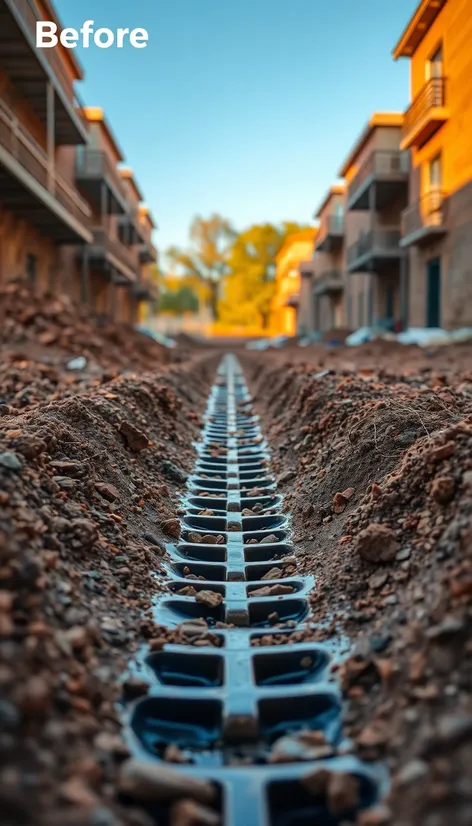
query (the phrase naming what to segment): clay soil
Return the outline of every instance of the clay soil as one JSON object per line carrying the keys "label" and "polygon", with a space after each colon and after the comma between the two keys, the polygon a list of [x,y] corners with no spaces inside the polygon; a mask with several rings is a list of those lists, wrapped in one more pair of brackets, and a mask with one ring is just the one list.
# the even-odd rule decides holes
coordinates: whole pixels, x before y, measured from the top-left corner
{"label": "clay soil", "polygon": [[[148,790],[145,776],[134,777],[118,716],[117,700],[146,693],[147,686],[126,672],[134,653],[145,644],[156,650],[175,636],[153,622],[152,601],[165,587],[165,543],[179,538],[179,500],[196,457],[193,446],[223,347],[202,348],[185,341],[173,352],[136,333],[89,317],[65,300],[34,298],[25,285],[0,295],[0,813],[4,826],[155,826],[156,822],[143,808]],[[277,352],[257,353],[238,349],[272,451],[274,468],[292,520],[299,574],[315,574],[310,635],[320,641],[342,635],[351,641],[351,654],[337,668],[346,701],[345,728],[361,758],[385,761],[393,778],[389,801],[366,826],[465,826],[472,823],[472,364],[470,347],[426,353],[415,348],[368,345],[358,349],[292,348]],[[176,789],[174,776],[159,775],[168,798],[188,797],[171,815],[172,826],[218,825],[210,787],[203,782]],[[70,367],[71,360],[83,356],[87,365],[78,370]],[[134,786],[133,800],[123,803],[123,790]]]}

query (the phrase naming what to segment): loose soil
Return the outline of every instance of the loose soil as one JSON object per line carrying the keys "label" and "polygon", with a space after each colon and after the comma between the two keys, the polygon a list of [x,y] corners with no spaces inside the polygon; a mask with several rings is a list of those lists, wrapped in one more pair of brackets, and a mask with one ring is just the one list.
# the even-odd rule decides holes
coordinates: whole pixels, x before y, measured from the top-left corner
{"label": "loose soil", "polygon": [[[471,348],[460,347],[431,356],[415,348],[372,346],[354,351],[347,348],[320,359],[319,349],[291,359],[292,352],[269,353],[242,359],[273,455],[273,467],[293,521],[299,573],[315,574],[315,587],[311,597],[315,628],[309,636],[322,641],[343,633],[352,639],[353,652],[338,670],[347,705],[346,728],[361,759],[386,761],[392,776],[389,816],[380,812],[378,822],[406,826],[437,826],[472,823],[472,790],[470,770],[472,747],[472,399]],[[288,641],[280,634],[278,645]]]}
{"label": "loose soil", "polygon": [[[147,779],[128,757],[115,705],[121,695],[137,697],[148,690],[146,684],[127,675],[129,661],[142,644],[158,651],[167,640],[218,646],[218,635],[157,627],[152,617],[152,599],[165,588],[165,544],[179,538],[179,499],[195,460],[193,445],[221,351],[184,344],[171,353],[140,334],[90,318],[64,300],[34,298],[24,285],[0,295],[0,674],[0,806],[5,826],[156,826],[140,806],[123,806],[122,793],[139,784],[141,799],[161,784],[168,799],[188,798],[174,805],[171,824],[217,823],[210,785],[194,780],[183,789],[172,772]],[[315,626],[291,637],[324,640],[343,634],[352,640],[352,654],[336,668],[346,700],[345,729],[363,760],[384,759],[393,779],[387,805],[358,826],[468,826],[472,821],[472,507],[472,350],[465,346],[433,352],[380,344],[354,349],[295,348],[265,353],[239,352],[269,442],[285,510],[292,515],[299,575],[315,575],[311,604]],[[87,366],[78,372],[66,365],[83,355]],[[276,573],[291,575],[290,559]],[[280,633],[275,641],[289,645],[290,638]]]}

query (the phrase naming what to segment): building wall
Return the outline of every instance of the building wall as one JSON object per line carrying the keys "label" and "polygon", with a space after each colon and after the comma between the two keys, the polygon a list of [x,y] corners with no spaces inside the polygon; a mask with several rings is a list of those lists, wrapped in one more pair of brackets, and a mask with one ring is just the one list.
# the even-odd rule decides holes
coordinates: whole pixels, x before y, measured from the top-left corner
{"label": "building wall", "polygon": [[0,283],[20,277],[26,277],[28,270],[28,256],[34,256],[36,260],[36,273],[35,286],[38,291],[46,291],[54,282],[59,264],[58,257],[58,250],[53,241],[41,234],[33,227],[14,213],[5,211],[0,207]]}
{"label": "building wall", "polygon": [[441,152],[442,158],[442,186],[446,199],[446,220],[449,231],[442,239],[422,248],[410,248],[409,308],[411,326],[425,326],[427,295],[427,262],[438,257],[441,262],[441,325],[447,329],[472,325],[472,51],[472,17],[469,0],[448,0],[411,59],[411,84],[412,100],[419,93],[425,82],[425,64],[442,40],[443,46],[444,74],[446,78],[446,104],[450,118],[423,147],[412,151],[412,172],[410,184],[410,203],[415,203],[429,187],[429,162]]}

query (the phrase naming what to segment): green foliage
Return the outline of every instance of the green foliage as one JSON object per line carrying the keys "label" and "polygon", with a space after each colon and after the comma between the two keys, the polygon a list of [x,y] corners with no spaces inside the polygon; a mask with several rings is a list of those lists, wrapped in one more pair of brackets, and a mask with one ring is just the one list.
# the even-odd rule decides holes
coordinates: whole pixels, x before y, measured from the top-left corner
{"label": "green foliage", "polygon": [[159,308],[160,312],[172,314],[178,316],[188,313],[194,313],[198,311],[199,305],[198,298],[193,289],[187,284],[184,284],[176,290],[168,290],[163,292],[160,297]]}

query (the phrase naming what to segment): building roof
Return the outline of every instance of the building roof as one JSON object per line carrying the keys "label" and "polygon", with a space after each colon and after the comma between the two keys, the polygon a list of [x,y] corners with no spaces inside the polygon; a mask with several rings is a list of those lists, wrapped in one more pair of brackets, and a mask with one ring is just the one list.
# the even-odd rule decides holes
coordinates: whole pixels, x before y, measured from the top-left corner
{"label": "building roof", "polygon": [[133,169],[125,167],[120,167],[119,171],[121,176],[124,180],[128,181],[132,188],[133,188],[138,201],[143,201],[143,196],[138,184],[134,176]]}
{"label": "building roof", "polygon": [[400,112],[376,112],[371,117],[361,134],[355,143],[339,172],[339,177],[344,178],[348,171],[355,161],[374,131],[378,127],[399,127],[403,125],[404,117],[404,113]]}
{"label": "building roof", "polygon": [[301,242],[313,242],[317,233],[317,228],[313,227],[293,233],[287,236],[283,245],[276,256],[277,263],[284,259],[294,245]]}
{"label": "building roof", "polygon": [[393,51],[393,56],[396,61],[400,57],[412,57],[419,45],[445,5],[448,0],[421,0],[417,8],[405,29]]}
{"label": "building roof", "polygon": [[339,184],[335,184],[331,186],[325,195],[322,201],[314,215],[315,218],[319,218],[321,214],[327,205],[331,198],[335,195],[343,195],[345,191],[345,186],[344,182]]}
{"label": "building roof", "polygon": [[84,107],[84,113],[87,120],[91,123],[100,123],[102,128],[106,134],[114,149],[120,162],[124,161],[124,155],[108,123],[103,109],[99,107]]}
{"label": "building roof", "polygon": [[141,217],[145,217],[153,229],[157,229],[157,225],[153,216],[150,210],[146,205],[142,204],[139,208],[139,212]]}

